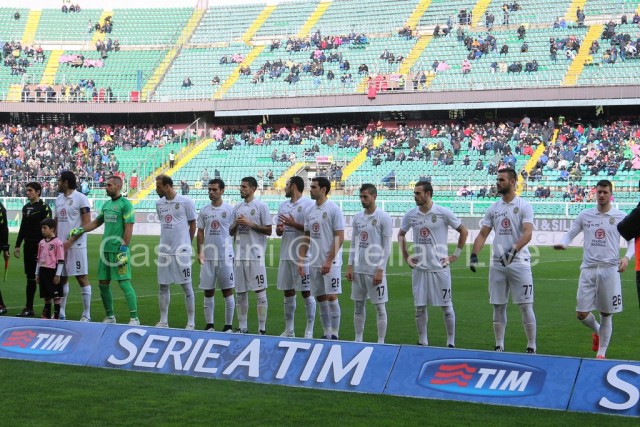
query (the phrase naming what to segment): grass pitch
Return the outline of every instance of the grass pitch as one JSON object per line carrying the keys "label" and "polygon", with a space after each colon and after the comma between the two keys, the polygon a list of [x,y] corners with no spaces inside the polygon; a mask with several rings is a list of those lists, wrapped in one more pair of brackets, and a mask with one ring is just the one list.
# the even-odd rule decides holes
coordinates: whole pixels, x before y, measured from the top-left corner
{"label": "grass pitch", "polygon": [[[617,417],[406,398],[312,390],[235,382],[14,361],[0,360],[0,382],[3,386],[3,425],[45,425],[54,420],[70,425],[129,425],[133,424],[176,425],[233,424],[260,425],[288,424],[392,425],[415,425],[430,422],[442,425],[495,425],[497,420],[503,425],[606,424],[630,424],[635,420]],[[575,297],[582,251],[578,247],[560,252],[540,247],[540,255],[533,269],[535,286],[535,309],[538,325],[538,353],[591,358],[590,332],[575,318]],[[457,321],[457,347],[484,350],[493,349],[492,311],[488,301],[487,280],[488,268],[482,268],[475,275],[460,261],[452,266],[453,298]],[[387,308],[389,320],[387,342],[393,344],[417,343],[409,266],[399,265],[399,252],[396,245],[388,271],[389,301]],[[614,331],[607,358],[639,360],[640,337],[636,332],[638,314],[634,272],[631,267],[623,276],[624,312],[614,316]],[[133,283],[138,295],[140,318],[144,325],[154,325],[159,319],[155,263],[133,269]],[[269,301],[268,334],[279,335],[284,329],[282,293],[276,289],[279,241],[273,239],[269,244]],[[8,280],[0,286],[11,316],[17,314],[24,304],[24,279],[21,260],[12,258]],[[526,342],[517,306],[509,305],[505,351],[524,352]],[[89,238],[90,280],[94,286],[92,318],[99,322],[104,315],[96,279],[99,237],[92,234]],[[352,340],[354,336],[349,282],[345,281],[341,298],[342,316],[341,339]],[[445,346],[446,340],[441,309],[429,308],[429,340],[431,346]],[[184,327],[186,319],[181,287],[173,287],[169,320],[172,327]],[[133,236],[132,256],[140,262],[147,251],[152,262],[157,236]],[[78,284],[72,281],[67,312],[67,319],[79,319],[82,310]],[[196,295],[196,328],[203,329],[203,292],[197,288],[199,265],[194,265],[194,288]],[[127,306],[117,284],[113,289],[117,319],[125,324],[128,319]],[[369,303],[365,340],[374,342],[376,338],[374,308]],[[302,335],[305,322],[303,304],[298,300],[296,334]],[[250,296],[249,325],[252,332],[257,332],[255,298]],[[216,327],[223,325],[223,299],[218,291],[216,301]],[[488,262],[489,247],[481,253],[481,261]],[[319,318],[316,322],[316,337],[322,334]],[[37,299],[36,310],[42,309],[41,301]]]}

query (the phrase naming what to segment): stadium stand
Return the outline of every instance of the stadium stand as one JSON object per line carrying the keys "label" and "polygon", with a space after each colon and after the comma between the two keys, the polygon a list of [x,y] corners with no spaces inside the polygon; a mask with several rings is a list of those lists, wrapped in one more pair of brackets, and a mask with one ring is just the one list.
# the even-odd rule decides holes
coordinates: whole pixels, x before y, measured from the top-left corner
{"label": "stadium stand", "polygon": [[244,4],[221,6],[221,5],[209,8],[205,14],[199,26],[196,30],[191,41],[194,44],[207,44],[213,41],[223,43],[228,43],[239,40],[249,27],[255,20],[263,9],[265,4]]}
{"label": "stadium stand", "polygon": [[66,42],[70,41],[79,42],[90,41],[93,33],[89,31],[89,22],[95,24],[100,18],[102,11],[98,9],[83,9],[78,13],[64,13],[59,9],[43,9],[39,21],[35,37],[36,43],[41,43],[45,41],[52,42]]}
{"label": "stadium stand", "polygon": [[109,35],[114,38],[118,38],[123,45],[155,45],[166,46],[175,43],[182,30],[193,13],[193,9],[187,8],[169,8],[165,9],[115,9],[113,17],[114,23],[112,33]]}
{"label": "stadium stand", "polygon": [[[260,98],[361,93],[366,92],[370,76],[380,90],[425,90],[430,92],[540,87],[635,84],[638,44],[630,40],[634,32],[633,16],[638,4],[622,0],[585,2],[585,22],[577,23],[576,8],[580,4],[566,0],[539,0],[514,3],[463,1],[336,0],[331,2],[285,1],[272,6],[263,2],[233,5],[213,5],[204,11],[202,18],[190,8],[148,9],[83,9],[77,13],[62,13],[59,9],[19,10],[24,19],[12,19],[13,9],[0,8],[0,40],[29,40],[45,46],[45,69],[35,64],[26,71],[27,78],[0,72],[0,92],[6,100],[19,101],[23,85],[64,85],[80,78],[91,79],[100,87],[112,89],[114,101],[204,100],[217,99]],[[54,57],[75,54],[102,61],[102,67],[70,69],[65,65],[59,66]],[[605,46],[612,37],[603,34],[599,42],[603,47],[594,53],[588,49],[601,24],[614,22],[613,36],[618,44],[617,51]],[[94,101],[94,95],[68,96],[66,89],[55,86],[56,97],[47,101]],[[111,39],[119,41],[119,52],[111,51],[101,54],[94,44]],[[235,53],[242,54],[244,63],[220,64],[218,59]],[[97,30],[109,16],[113,25],[107,34]],[[557,52],[550,54],[550,38],[554,40]],[[62,49],[50,50],[55,43],[65,43]],[[187,22],[196,27],[183,35]],[[520,26],[527,35],[521,37],[515,32]],[[188,76],[191,82],[184,90],[182,83]],[[628,24],[619,24],[623,13],[627,18]],[[567,45],[564,41],[576,39],[576,45]],[[394,56],[380,58],[386,50]],[[251,72],[240,73],[239,64]],[[622,47],[633,43],[630,53]],[[618,38],[630,35],[621,45]],[[441,69],[431,69],[436,60]],[[340,45],[331,43],[339,37]],[[33,98],[35,87],[29,86]],[[282,65],[272,69],[273,62]],[[477,40],[481,46],[470,45]],[[500,53],[504,45],[508,52]]]}

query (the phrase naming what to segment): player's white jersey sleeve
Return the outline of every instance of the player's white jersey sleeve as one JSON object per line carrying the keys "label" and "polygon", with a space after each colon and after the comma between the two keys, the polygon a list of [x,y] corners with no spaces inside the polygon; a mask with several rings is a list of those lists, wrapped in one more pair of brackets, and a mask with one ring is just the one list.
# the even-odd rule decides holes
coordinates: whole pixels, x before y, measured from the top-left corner
{"label": "player's white jersey sleeve", "polygon": [[[324,262],[327,258],[335,242],[334,232],[344,230],[344,221],[343,214],[339,207],[332,201],[327,200],[320,206],[314,203],[308,211],[305,221],[305,231],[308,231],[310,236],[310,243],[308,252],[309,264],[312,267],[321,267]],[[334,265],[342,266],[342,246],[334,258]]]}
{"label": "player's white jersey sleeve", "polygon": [[385,269],[389,257],[392,240],[392,221],[390,216],[385,212],[381,208],[377,207],[374,213],[370,215],[360,212],[353,218],[352,223],[353,227],[352,236],[352,246],[349,259],[355,273],[360,273],[374,275],[377,269]]}
{"label": "player's white jersey sleeve", "polygon": [[232,222],[232,207],[226,203],[222,203],[220,207],[215,207],[210,204],[202,208],[198,216],[197,223],[197,228],[203,230],[204,238],[204,256],[206,260],[220,260],[229,258],[232,259],[234,255],[233,244],[232,238],[229,233],[230,226]]}
{"label": "player's white jersey sleeve", "polygon": [[408,212],[402,219],[401,229],[406,232],[411,228],[413,229],[413,257],[417,258],[416,268],[428,271],[441,271],[449,266],[443,267],[443,261],[448,255],[448,228],[458,228],[461,223],[460,219],[450,210],[439,205],[433,204],[430,210],[426,213],[422,213],[417,207]]}
{"label": "player's white jersey sleeve", "polygon": [[[82,214],[90,212],[90,204],[88,198],[83,194],[75,190],[67,197],[63,194],[58,195],[55,202],[56,213],[55,214],[58,222],[57,235],[63,242],[66,240],[71,229],[82,226]],[[85,233],[71,246],[74,248],[87,248],[87,238]]]}
{"label": "player's white jersey sleeve", "polygon": [[[235,258],[239,260],[252,260],[264,262],[267,242],[267,236],[254,230],[247,226],[239,225],[235,237]],[[233,221],[239,217],[243,216],[255,223],[264,226],[272,225],[272,219],[267,205],[259,200],[255,199],[248,203],[242,202],[234,206],[233,215]]]}
{"label": "player's white jersey sleeve", "polygon": [[617,224],[625,217],[625,213],[612,207],[608,212],[604,213],[599,212],[597,208],[591,208],[582,211],[574,221],[568,233],[563,236],[562,245],[568,245],[582,230],[584,239],[583,244],[583,261],[581,267],[584,268],[602,266],[617,266],[619,261],[620,243],[620,235],[617,229]]}
{"label": "player's white jersey sleeve", "polygon": [[[515,243],[521,238],[524,233],[523,227],[525,223],[533,224],[533,208],[528,202],[517,196],[511,202],[505,203],[502,199],[491,205],[481,223],[482,226],[487,226],[493,229],[495,233],[492,248],[492,255],[495,261],[503,256],[506,251],[510,250]],[[517,254],[514,262],[530,260],[530,254],[527,244]]]}
{"label": "player's white jersey sleeve", "polygon": [[[301,231],[293,227],[285,226],[283,232],[281,241],[280,260],[298,260],[299,247],[304,235],[304,231]],[[314,203],[312,200],[305,197],[302,197],[294,203],[286,201],[279,205],[278,215],[288,216],[291,215],[296,223],[304,223],[306,212]]]}
{"label": "player's white jersey sleeve", "polygon": [[197,218],[194,201],[181,195],[176,195],[175,199],[169,200],[164,197],[160,198],[156,203],[156,209],[161,226],[159,253],[171,255],[178,254],[192,254],[192,249],[189,228],[189,222]]}

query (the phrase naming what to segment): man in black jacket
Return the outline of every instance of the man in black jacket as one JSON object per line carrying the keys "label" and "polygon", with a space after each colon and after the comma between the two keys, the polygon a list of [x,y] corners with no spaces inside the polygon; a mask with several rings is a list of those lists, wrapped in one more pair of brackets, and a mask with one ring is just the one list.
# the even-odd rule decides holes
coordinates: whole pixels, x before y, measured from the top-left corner
{"label": "man in black jacket", "polygon": [[38,246],[39,242],[42,238],[40,222],[46,218],[52,218],[52,212],[49,206],[40,199],[42,188],[40,183],[36,182],[29,182],[26,187],[26,194],[28,202],[22,209],[22,218],[15,246],[14,253],[16,259],[20,257],[20,247],[24,241],[24,251],[23,255],[24,269],[27,278],[26,291],[26,302],[22,312],[17,315],[17,317],[34,317],[33,303],[37,287],[36,282],[36,270]]}

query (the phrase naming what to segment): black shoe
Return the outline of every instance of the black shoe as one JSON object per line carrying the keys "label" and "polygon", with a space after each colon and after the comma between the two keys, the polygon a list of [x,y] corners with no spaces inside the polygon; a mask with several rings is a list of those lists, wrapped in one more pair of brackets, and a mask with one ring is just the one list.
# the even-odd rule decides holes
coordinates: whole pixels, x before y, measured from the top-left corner
{"label": "black shoe", "polygon": [[246,329],[236,328],[238,329],[234,330],[235,333],[246,334],[248,334],[248,329]]}
{"label": "black shoe", "polygon": [[259,334],[262,335],[266,335],[266,330],[259,330]]}
{"label": "black shoe", "polygon": [[331,335],[330,339],[333,340],[338,340],[338,336],[334,335]]}
{"label": "black shoe", "polygon": [[211,332],[215,331],[214,326],[213,324],[207,324],[204,330],[205,331],[213,331]]}
{"label": "black shoe", "polygon": [[7,314],[8,310],[7,310],[6,306],[2,305],[0,305],[0,315],[4,315]]}
{"label": "black shoe", "polygon": [[530,347],[527,347],[526,352],[528,354],[536,354],[536,350]]}
{"label": "black shoe", "polygon": [[225,325],[222,331],[222,332],[226,332],[231,331],[233,330],[232,325]]}
{"label": "black shoe", "polygon": [[504,350],[502,346],[495,346],[494,349],[494,351],[499,352],[504,352]]}
{"label": "black shoe", "polygon": [[455,345],[451,344],[448,344],[447,347],[450,348],[455,348]]}
{"label": "black shoe", "polygon": [[23,309],[18,315],[17,313],[16,317],[28,318],[36,316],[35,315],[34,311],[31,309],[23,308]]}

